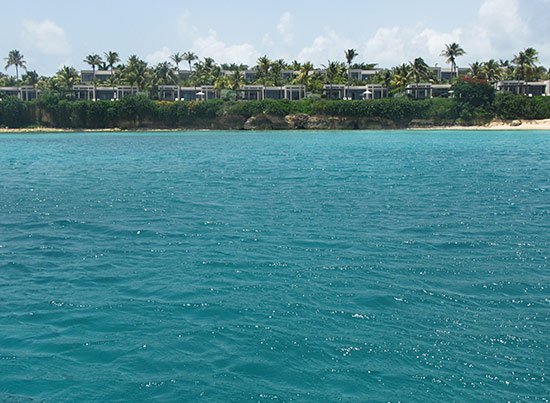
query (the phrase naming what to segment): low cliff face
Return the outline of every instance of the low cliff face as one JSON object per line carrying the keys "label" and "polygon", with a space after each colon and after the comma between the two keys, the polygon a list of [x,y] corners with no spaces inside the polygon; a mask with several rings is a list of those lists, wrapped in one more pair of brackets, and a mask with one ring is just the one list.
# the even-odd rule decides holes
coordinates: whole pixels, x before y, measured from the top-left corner
{"label": "low cliff face", "polygon": [[316,115],[298,114],[281,117],[262,114],[250,117],[242,126],[242,130],[299,130],[303,129],[310,130],[346,130],[369,129],[394,129],[403,127],[390,120],[379,118],[365,118],[337,117]]}

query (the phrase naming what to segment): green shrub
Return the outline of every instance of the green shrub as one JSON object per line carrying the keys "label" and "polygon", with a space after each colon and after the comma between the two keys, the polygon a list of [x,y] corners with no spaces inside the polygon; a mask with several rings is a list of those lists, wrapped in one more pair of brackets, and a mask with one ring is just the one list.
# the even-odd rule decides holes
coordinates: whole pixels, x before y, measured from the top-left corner
{"label": "green shrub", "polygon": [[0,126],[6,126],[9,128],[19,128],[27,126],[31,124],[31,120],[28,112],[28,108],[26,103],[16,97],[8,97],[0,101]]}

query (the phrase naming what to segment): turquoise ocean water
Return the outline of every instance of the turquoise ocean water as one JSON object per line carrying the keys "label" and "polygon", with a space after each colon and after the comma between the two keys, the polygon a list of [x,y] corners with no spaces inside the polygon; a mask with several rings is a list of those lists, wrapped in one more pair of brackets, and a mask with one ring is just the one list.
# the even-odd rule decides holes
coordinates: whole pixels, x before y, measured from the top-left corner
{"label": "turquoise ocean water", "polygon": [[262,401],[547,401],[550,397],[550,132],[276,132],[256,133],[190,132],[185,133],[1,135],[0,145],[0,401],[114,401],[171,400]]}

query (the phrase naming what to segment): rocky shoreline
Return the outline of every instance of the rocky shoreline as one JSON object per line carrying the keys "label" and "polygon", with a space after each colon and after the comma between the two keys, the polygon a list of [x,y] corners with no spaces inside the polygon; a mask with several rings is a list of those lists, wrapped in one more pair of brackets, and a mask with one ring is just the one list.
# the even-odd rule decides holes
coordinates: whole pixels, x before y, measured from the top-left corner
{"label": "rocky shoreline", "polygon": [[400,129],[413,130],[550,130],[550,119],[519,121],[521,120],[507,121],[495,120],[486,125],[463,126],[459,125],[439,125],[429,120],[414,120],[405,124],[400,124],[388,119],[376,118],[344,117],[336,117],[316,115],[299,114],[283,116],[260,114],[247,119],[239,116],[223,116],[213,119],[203,119],[189,122],[185,127],[177,128],[170,128],[154,127],[150,122],[143,122],[138,128],[130,124],[117,128],[87,129],[71,129],[44,127],[20,128],[0,128],[0,133],[30,133],[53,132],[110,132],[133,131],[162,131],[213,130],[256,131],[281,130],[396,130]]}

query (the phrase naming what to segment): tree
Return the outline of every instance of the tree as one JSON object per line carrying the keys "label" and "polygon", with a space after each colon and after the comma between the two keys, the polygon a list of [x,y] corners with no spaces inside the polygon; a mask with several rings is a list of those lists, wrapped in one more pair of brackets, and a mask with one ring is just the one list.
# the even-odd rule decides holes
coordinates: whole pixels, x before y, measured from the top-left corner
{"label": "tree", "polygon": [[484,78],[484,74],[483,70],[484,64],[479,62],[475,62],[471,64],[470,64],[469,68],[470,70],[469,75],[474,78],[479,79],[480,79]]}
{"label": "tree", "polygon": [[265,85],[268,77],[269,71],[271,67],[271,60],[265,55],[261,57],[257,60],[258,81]]}
{"label": "tree", "polygon": [[485,81],[465,78],[454,84],[452,88],[454,92],[456,102],[460,105],[468,104],[473,107],[483,107],[488,109],[495,99],[495,91],[494,87],[486,83]]}
{"label": "tree", "polygon": [[322,66],[325,70],[326,81],[331,84],[342,83],[345,79],[345,64],[338,62],[329,60],[327,64]]}
{"label": "tree", "polygon": [[231,84],[229,78],[223,75],[219,75],[215,80],[213,85],[216,92],[218,98],[221,97],[221,91],[224,89],[230,88]]}
{"label": "tree", "polygon": [[302,64],[299,74],[297,78],[297,81],[301,84],[308,86],[310,78],[310,74],[313,70],[314,67],[312,63],[308,61]]}
{"label": "tree", "polygon": [[182,56],[179,52],[170,56],[170,60],[174,62],[176,70],[179,76],[179,65],[183,60],[184,62],[183,54]]}
{"label": "tree", "polygon": [[499,62],[493,59],[491,59],[483,64],[482,71],[484,76],[490,83],[494,83],[502,79],[503,74],[503,70]]}
{"label": "tree", "polygon": [[454,42],[453,43],[445,45],[445,49],[441,52],[441,56],[446,57],[446,62],[451,64],[451,73],[457,74],[456,58],[462,56],[466,53],[460,46],[458,43]]}
{"label": "tree", "polygon": [[237,91],[241,86],[245,84],[245,81],[244,76],[241,70],[237,69],[232,72],[232,73],[229,79],[229,84],[231,89],[235,91]]}
{"label": "tree", "polygon": [[410,68],[409,72],[409,76],[414,82],[418,84],[423,80],[430,80],[432,77],[432,72],[429,67],[421,57],[419,57],[409,64]]}
{"label": "tree", "polygon": [[124,78],[130,85],[134,85],[138,87],[138,91],[143,91],[148,84],[151,76],[150,70],[148,68],[147,63],[135,55],[129,57],[127,65],[124,70]]}
{"label": "tree", "polygon": [[207,57],[203,61],[199,61],[195,66],[195,70],[191,77],[192,82],[196,85],[203,85],[205,84],[212,85],[216,79],[221,73],[221,68],[215,63],[214,59]]}
{"label": "tree", "polygon": [[353,60],[357,55],[358,57],[358,51],[357,53],[356,49],[349,49],[345,51],[345,55],[346,61],[348,65],[348,68],[351,68],[351,63],[352,65]]}
{"label": "tree", "polygon": [[198,60],[198,56],[194,53],[190,51],[183,53],[183,60],[187,61],[189,65],[189,70],[192,71],[192,63],[197,60]]}
{"label": "tree", "polygon": [[523,80],[529,81],[535,68],[538,61],[538,52],[533,48],[527,48],[517,54],[512,61],[516,65],[515,72],[516,78]]}
{"label": "tree", "polygon": [[61,90],[68,91],[72,89],[74,85],[78,83],[79,79],[78,73],[74,67],[68,66],[63,66],[56,74],[54,78],[53,83],[55,86],[59,86]]}
{"label": "tree", "polygon": [[405,88],[410,81],[411,73],[411,68],[410,64],[402,64],[397,66],[392,69],[392,73],[391,84],[395,89],[401,90]]}
{"label": "tree", "polygon": [[17,50],[11,50],[5,59],[6,63],[5,68],[6,71],[9,67],[14,66],[16,71],[16,79],[19,80],[19,68],[22,68],[26,70],[26,61],[24,60],[24,56]]}
{"label": "tree", "polygon": [[113,75],[114,71],[113,71],[115,64],[120,62],[120,58],[118,53],[113,51],[109,51],[104,54],[105,59],[107,66],[110,70],[111,74],[111,78],[113,78],[114,74]]}
{"label": "tree", "polygon": [[23,82],[27,85],[30,85],[34,87],[38,84],[39,80],[39,77],[36,71],[27,71],[22,77]]}
{"label": "tree", "polygon": [[274,86],[278,86],[281,84],[282,76],[282,72],[287,66],[287,65],[283,59],[278,59],[273,61],[272,60],[269,72],[270,81]]}
{"label": "tree", "polygon": [[353,48],[345,51],[345,55],[346,61],[348,65],[348,77],[350,80],[351,76],[351,65],[355,57],[358,56],[358,53],[355,48],[354,50]]}
{"label": "tree", "polygon": [[172,84],[176,82],[177,78],[173,69],[172,65],[168,62],[163,62],[156,65],[153,71],[154,78],[156,83],[162,85]]}
{"label": "tree", "polygon": [[96,76],[96,66],[100,65],[102,62],[102,58],[97,54],[89,54],[83,61],[91,66],[93,71],[93,78],[94,84],[95,86]]}

